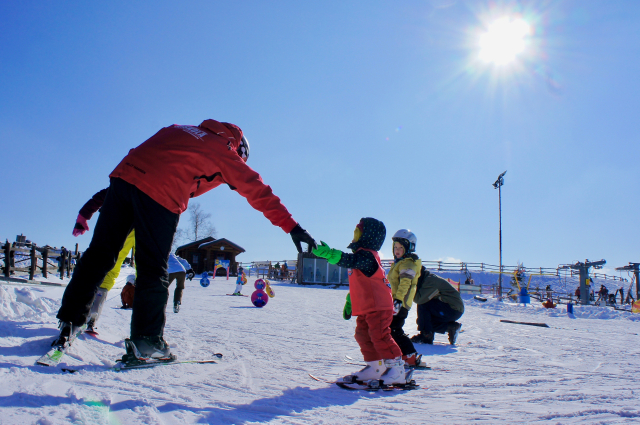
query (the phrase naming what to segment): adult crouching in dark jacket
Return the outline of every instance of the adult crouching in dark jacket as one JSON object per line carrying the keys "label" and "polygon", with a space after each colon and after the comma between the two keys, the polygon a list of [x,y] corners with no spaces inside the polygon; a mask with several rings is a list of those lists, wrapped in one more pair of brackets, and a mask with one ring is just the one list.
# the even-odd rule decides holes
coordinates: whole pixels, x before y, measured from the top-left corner
{"label": "adult crouching in dark jacket", "polygon": [[447,333],[450,344],[455,344],[462,325],[456,321],[464,314],[464,303],[458,291],[446,280],[429,272],[423,266],[414,299],[417,306],[417,322],[419,334],[411,338],[411,342],[433,344],[435,333]]}

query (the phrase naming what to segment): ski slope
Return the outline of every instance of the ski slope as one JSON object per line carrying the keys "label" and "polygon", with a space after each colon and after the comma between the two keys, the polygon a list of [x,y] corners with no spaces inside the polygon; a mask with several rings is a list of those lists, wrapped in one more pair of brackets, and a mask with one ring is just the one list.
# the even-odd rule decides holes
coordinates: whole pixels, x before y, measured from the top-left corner
{"label": "ski slope", "polygon": [[[180,314],[168,307],[165,337],[180,359],[212,359],[215,352],[225,354],[220,364],[187,364],[121,372],[110,370],[124,350],[122,341],[128,334],[131,311],[120,309],[119,288],[111,291],[99,323],[99,338],[82,334],[57,368],[34,365],[37,358],[45,352],[57,332],[55,316],[64,288],[0,284],[0,424],[331,424],[482,423],[626,424],[640,421],[640,383],[636,378],[640,371],[640,316],[606,307],[574,307],[575,316],[569,317],[564,306],[550,310],[534,305],[523,306],[491,300],[483,304],[465,295],[466,311],[458,346],[447,345],[445,335],[437,335],[434,346],[415,345],[434,370],[414,372],[421,390],[380,392],[349,391],[308,378],[308,372],[331,379],[359,370],[359,366],[344,363],[344,356],[362,358],[353,336],[356,321],[341,319],[346,288],[306,287],[272,281],[276,296],[262,309],[254,308],[248,297],[232,297],[235,280],[218,277],[205,289],[195,280],[187,282]],[[547,323],[550,328],[501,323],[500,319]],[[415,334],[415,307],[410,313],[405,331]],[[253,291],[254,276],[242,290],[249,296]],[[63,373],[62,368],[77,369],[77,374]],[[129,271],[120,274],[122,283]]]}

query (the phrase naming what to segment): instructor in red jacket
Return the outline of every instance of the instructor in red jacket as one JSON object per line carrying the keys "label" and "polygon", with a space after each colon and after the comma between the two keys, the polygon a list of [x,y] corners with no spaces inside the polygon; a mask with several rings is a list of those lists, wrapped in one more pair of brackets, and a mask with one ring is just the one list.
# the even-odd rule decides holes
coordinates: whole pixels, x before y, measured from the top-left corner
{"label": "instructor in red jacket", "polygon": [[131,338],[125,341],[128,359],[174,358],[163,336],[169,283],[167,269],[168,258],[180,214],[186,210],[190,198],[196,197],[224,183],[244,197],[253,208],[263,213],[272,223],[290,234],[299,252],[302,242],[307,244],[309,251],[316,246],[314,239],[297,223],[268,185],[264,184],[259,174],[245,164],[249,154],[249,145],[240,128],[235,125],[206,119],[198,126],[174,125],[164,128],[139,146],[131,150],[110,175],[110,185],[94,230],[92,241],[77,265],[74,274],[65,291],[57,317],[60,321],[61,335],[53,345],[63,345],[85,322],[96,291],[106,274],[114,265],[125,240],[131,229],[135,228],[137,277],[131,324]]}

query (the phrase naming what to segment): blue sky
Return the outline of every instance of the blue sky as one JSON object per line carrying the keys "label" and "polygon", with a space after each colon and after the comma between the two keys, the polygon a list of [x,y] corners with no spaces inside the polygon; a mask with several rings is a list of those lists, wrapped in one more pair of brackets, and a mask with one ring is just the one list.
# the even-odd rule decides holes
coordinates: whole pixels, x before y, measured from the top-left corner
{"label": "blue sky", "polygon": [[[580,260],[605,258],[611,268],[640,260],[638,210],[640,120],[634,119],[640,93],[640,3],[632,1],[382,1],[277,1],[3,2],[0,6],[0,134],[3,160],[0,219],[2,240],[23,233],[38,244],[88,247],[90,232],[76,239],[70,234],[79,209],[96,191],[108,186],[108,175],[127,153],[167,124],[197,124],[208,118],[235,123],[243,129],[251,144],[250,164],[273,189],[301,225],[334,248],[346,249],[359,218],[372,215],[386,223],[388,235],[382,254],[391,257],[391,235],[400,228],[411,228],[418,237],[417,253],[426,260],[452,258],[470,262],[498,263],[498,193],[491,185],[502,171],[508,170],[502,194],[504,264],[551,267]],[[294,259],[296,253],[290,238],[234,193],[222,186],[196,199],[212,216],[219,237],[226,237],[247,249],[239,261]],[[523,18],[533,28],[525,50],[511,65],[501,67],[478,60],[478,39],[492,21],[503,16]]]}

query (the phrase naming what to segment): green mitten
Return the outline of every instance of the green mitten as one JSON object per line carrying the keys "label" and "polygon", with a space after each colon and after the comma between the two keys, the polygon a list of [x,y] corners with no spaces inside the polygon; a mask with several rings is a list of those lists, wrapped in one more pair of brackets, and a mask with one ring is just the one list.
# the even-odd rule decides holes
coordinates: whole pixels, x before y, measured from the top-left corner
{"label": "green mitten", "polygon": [[316,248],[312,250],[313,254],[319,257],[324,258],[331,264],[337,264],[340,260],[342,255],[342,251],[335,249],[330,248],[325,242],[321,241],[321,245]]}
{"label": "green mitten", "polygon": [[351,308],[351,304],[350,293],[348,293],[346,298],[346,302],[344,307],[343,310],[343,318],[348,321],[351,317],[352,310]]}

